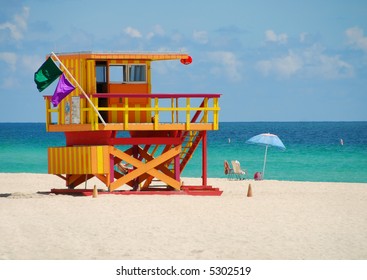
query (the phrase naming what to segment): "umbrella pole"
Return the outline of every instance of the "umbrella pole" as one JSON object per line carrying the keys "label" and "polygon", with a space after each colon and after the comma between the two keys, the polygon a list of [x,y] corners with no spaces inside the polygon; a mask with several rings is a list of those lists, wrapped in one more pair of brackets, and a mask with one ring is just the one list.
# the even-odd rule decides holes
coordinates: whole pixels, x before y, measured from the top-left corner
{"label": "umbrella pole", "polygon": [[262,179],[264,179],[265,171],[266,162],[267,156],[268,145],[266,145],[265,153],[264,158],[263,170],[262,175]]}

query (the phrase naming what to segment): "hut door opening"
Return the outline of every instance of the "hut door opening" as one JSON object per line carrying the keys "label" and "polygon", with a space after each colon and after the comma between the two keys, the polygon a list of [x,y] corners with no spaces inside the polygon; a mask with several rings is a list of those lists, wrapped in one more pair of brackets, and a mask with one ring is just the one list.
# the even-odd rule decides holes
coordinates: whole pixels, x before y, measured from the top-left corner
{"label": "hut door opening", "polygon": [[[108,92],[107,73],[107,62],[105,61],[96,61],[96,85],[97,93],[106,93]],[[108,107],[108,99],[106,98],[99,98],[98,102],[98,106],[101,107]],[[106,122],[108,122],[108,112],[106,111],[100,111],[101,115]]]}

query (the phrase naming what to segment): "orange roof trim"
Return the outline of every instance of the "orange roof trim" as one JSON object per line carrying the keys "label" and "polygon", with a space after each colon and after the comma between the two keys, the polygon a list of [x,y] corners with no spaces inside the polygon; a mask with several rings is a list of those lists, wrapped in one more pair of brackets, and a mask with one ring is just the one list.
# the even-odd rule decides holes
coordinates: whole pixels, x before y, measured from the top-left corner
{"label": "orange roof trim", "polygon": [[87,52],[81,52],[79,53],[56,53],[57,57],[68,59],[99,59],[103,60],[114,59],[135,59],[155,61],[158,60],[175,60],[188,59],[189,55],[184,53],[128,53],[130,52],[124,53],[109,53]]}

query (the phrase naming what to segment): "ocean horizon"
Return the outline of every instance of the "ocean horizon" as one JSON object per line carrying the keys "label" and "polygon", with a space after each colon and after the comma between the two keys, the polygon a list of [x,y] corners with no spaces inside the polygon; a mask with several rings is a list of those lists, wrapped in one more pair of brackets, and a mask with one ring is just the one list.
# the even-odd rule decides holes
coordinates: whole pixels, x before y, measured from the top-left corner
{"label": "ocean horizon", "polygon": [[[257,134],[269,132],[278,135],[286,147],[285,151],[272,147],[268,149],[265,178],[269,180],[328,182],[367,182],[367,121],[361,121],[293,122],[260,122],[220,122],[218,131],[208,131],[208,177],[217,178],[225,178],[223,161],[239,160],[242,168],[247,170],[247,178],[252,179],[255,173],[262,170],[265,150],[263,146],[246,144],[246,140]],[[47,173],[48,166],[47,159],[47,147],[65,146],[64,133],[46,132],[45,123],[11,123],[0,123],[0,173]],[[181,175],[183,177],[200,177],[202,169],[201,164],[201,147],[199,146],[192,158]]]}

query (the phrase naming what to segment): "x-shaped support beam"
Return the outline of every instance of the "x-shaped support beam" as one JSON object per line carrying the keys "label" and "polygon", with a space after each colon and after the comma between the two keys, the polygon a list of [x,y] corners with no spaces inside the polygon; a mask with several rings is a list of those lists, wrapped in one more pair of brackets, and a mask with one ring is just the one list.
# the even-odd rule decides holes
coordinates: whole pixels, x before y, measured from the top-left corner
{"label": "x-shaped support beam", "polygon": [[127,153],[117,149],[114,147],[110,147],[110,154],[111,154],[128,163],[132,165],[137,169],[135,169],[124,176],[118,179],[110,184],[110,191],[112,191],[125,184],[126,184],[142,175],[150,175],[159,179],[163,182],[177,190],[179,190],[181,186],[181,183],[170,176],[169,173],[172,173],[162,164],[178,155],[181,151],[181,145],[178,145],[163,153],[156,158],[152,158],[145,150],[139,149],[139,153],[149,161],[145,163],[133,157]]}

